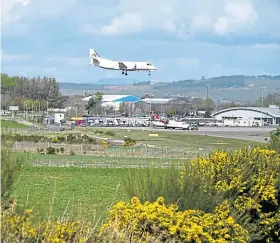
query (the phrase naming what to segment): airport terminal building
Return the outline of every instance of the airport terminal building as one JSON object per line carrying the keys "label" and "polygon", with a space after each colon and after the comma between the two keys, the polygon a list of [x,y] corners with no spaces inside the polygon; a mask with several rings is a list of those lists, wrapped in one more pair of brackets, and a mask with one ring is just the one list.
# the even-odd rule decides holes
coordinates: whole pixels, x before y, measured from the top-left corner
{"label": "airport terminal building", "polygon": [[277,125],[275,124],[280,124],[280,110],[278,106],[275,106],[271,105],[268,107],[237,107],[221,110],[213,114],[213,117],[217,120],[223,121],[225,126],[262,126],[266,124]]}

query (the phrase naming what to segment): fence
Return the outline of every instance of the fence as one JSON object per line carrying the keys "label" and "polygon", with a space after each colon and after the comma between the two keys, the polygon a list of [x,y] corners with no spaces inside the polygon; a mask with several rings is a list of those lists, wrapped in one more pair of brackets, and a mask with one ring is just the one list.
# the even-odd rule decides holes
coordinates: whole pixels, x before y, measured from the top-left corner
{"label": "fence", "polygon": [[111,145],[107,148],[105,148],[99,144],[61,144],[46,142],[37,142],[39,143],[22,141],[16,141],[13,146],[13,150],[16,151],[37,152],[39,148],[40,149],[45,149],[49,147],[53,147],[57,150],[64,149],[63,154],[69,154],[73,152],[78,155],[90,155],[111,157],[126,158],[157,158],[180,159],[191,159],[197,155],[197,151],[186,149],[182,150],[173,149],[166,147],[162,147],[145,145],[141,145],[129,147],[124,147],[120,145]]}

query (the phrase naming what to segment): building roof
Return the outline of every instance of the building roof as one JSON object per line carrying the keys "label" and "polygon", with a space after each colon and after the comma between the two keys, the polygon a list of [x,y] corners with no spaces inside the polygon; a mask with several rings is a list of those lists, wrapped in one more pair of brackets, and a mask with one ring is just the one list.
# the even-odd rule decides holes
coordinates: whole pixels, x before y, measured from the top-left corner
{"label": "building roof", "polygon": [[235,107],[222,110],[219,111],[213,114],[213,116],[215,116],[225,112],[237,110],[245,110],[258,112],[263,114],[272,116],[273,117],[280,117],[280,108],[279,110],[278,106],[272,106],[268,107]]}
{"label": "building roof", "polygon": [[[137,102],[141,101],[141,99],[137,97],[130,95],[103,95],[102,103],[107,102],[120,102],[118,103],[127,102]],[[82,99],[84,101],[89,101],[90,98],[94,97],[94,95],[90,96],[89,96]]]}
{"label": "building roof", "polygon": [[146,99],[142,99],[142,102],[146,103],[159,104],[165,104],[171,101],[172,99],[156,98],[144,98]]}

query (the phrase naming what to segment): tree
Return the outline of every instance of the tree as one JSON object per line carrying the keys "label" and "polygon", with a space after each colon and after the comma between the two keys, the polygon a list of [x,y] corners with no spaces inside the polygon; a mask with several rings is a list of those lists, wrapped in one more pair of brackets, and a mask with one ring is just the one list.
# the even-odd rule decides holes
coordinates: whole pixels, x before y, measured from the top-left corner
{"label": "tree", "polygon": [[89,115],[91,111],[95,109],[97,102],[95,98],[96,97],[91,97],[88,102],[88,103],[85,108],[85,111],[86,109]]}
{"label": "tree", "polygon": [[[59,90],[59,85],[55,78],[39,77],[35,77],[31,78],[15,76],[14,77],[10,77],[6,74],[1,73],[1,99],[4,95],[5,99],[2,101],[6,104],[8,101],[13,100],[15,104],[19,105],[21,109],[25,109],[26,105],[25,100],[40,100],[40,108],[45,109],[46,107],[46,101],[48,101],[50,107],[63,108],[66,101],[67,101],[68,97],[62,95]],[[35,109],[38,109],[37,105]],[[7,104],[6,106],[11,104]]]}
{"label": "tree", "polygon": [[[280,105],[280,93],[272,93],[274,94],[270,94],[263,98],[263,105],[264,107],[268,107],[270,105]],[[261,97],[255,102],[255,106],[260,107],[262,106],[262,99]]]}
{"label": "tree", "polygon": [[122,114],[125,112],[125,106],[124,102],[122,103],[120,103],[119,108],[119,113]]}
{"label": "tree", "polygon": [[216,104],[215,103],[212,99],[208,98],[207,98],[205,99],[204,99],[200,107],[201,108],[207,110],[205,111],[209,110],[209,111],[213,110]]}
{"label": "tree", "polygon": [[[99,92],[97,92],[94,96],[90,98],[87,105],[86,106],[85,110],[87,110],[89,115],[90,111],[95,110],[98,108],[101,108],[100,104],[101,104],[103,97],[103,93]],[[100,112],[100,109],[99,110]]]}

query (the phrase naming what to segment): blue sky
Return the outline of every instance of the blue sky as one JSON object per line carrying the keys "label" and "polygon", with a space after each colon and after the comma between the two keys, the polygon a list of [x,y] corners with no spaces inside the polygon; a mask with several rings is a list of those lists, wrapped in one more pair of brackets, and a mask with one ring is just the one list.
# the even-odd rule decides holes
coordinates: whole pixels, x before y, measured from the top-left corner
{"label": "blue sky", "polygon": [[280,74],[280,1],[276,0],[163,0],[109,0],[105,1],[93,0],[2,0],[1,61],[1,71],[13,75],[35,76],[39,75],[56,77],[59,82],[93,82],[105,78],[125,78],[141,80],[149,80],[147,73],[130,72],[128,76],[124,76],[118,71],[111,71],[89,66],[88,48],[94,48],[102,57],[115,60],[130,61],[150,61],[159,69],[152,73],[150,80],[170,81],[185,79],[238,74],[251,75],[268,74],[275,75]]}

